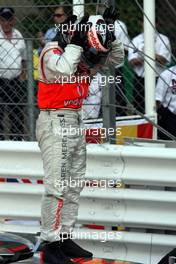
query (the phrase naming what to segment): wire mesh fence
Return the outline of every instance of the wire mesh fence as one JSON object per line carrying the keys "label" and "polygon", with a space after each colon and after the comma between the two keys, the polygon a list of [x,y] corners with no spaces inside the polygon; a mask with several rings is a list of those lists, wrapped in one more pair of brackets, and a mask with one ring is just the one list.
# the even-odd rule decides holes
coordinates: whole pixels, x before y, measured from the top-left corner
{"label": "wire mesh fence", "polygon": [[[45,44],[52,39],[53,39],[57,32],[57,25],[63,22],[66,16],[76,12],[79,8],[78,16],[82,7],[82,14],[86,12],[92,15],[99,13],[101,15],[108,1],[90,0],[86,0],[82,6],[82,0],[77,0],[77,6],[74,6],[71,0],[61,2],[53,0],[25,0],[21,1],[17,0],[1,0],[0,3],[1,12],[3,7],[11,7],[14,14],[10,15],[1,13],[0,20],[1,27],[0,32],[0,110],[1,114],[0,125],[0,139],[23,140],[35,140],[35,122],[38,114],[37,103],[37,85],[39,56]],[[114,101],[111,101],[116,116],[127,116],[135,114],[132,104],[140,112],[144,113],[144,70],[143,66],[144,60],[144,50],[143,29],[142,23],[143,17],[143,0],[130,0],[126,1],[120,0],[115,2],[119,10],[119,19],[115,24],[115,35],[124,43],[125,53],[125,64],[115,69],[112,73],[118,81],[115,90]],[[175,63],[175,21],[176,5],[174,1],[168,0],[162,1],[156,0],[156,14],[157,22],[156,26],[158,31],[161,35],[156,34],[156,54],[158,54],[157,63],[158,69],[156,69],[158,77],[164,69]],[[84,119],[96,119],[101,118],[104,120],[110,117],[103,111],[109,107],[103,98],[105,88],[104,77],[102,73],[98,72],[92,80],[90,84],[89,94],[84,103],[83,110],[83,115]],[[12,33],[7,33],[11,30],[8,28],[13,28]],[[113,112],[111,119],[115,117]]]}

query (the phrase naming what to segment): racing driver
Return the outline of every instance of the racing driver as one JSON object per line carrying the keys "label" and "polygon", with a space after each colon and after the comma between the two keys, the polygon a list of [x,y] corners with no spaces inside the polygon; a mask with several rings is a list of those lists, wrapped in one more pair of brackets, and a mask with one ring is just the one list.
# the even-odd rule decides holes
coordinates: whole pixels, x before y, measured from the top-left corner
{"label": "racing driver", "polygon": [[[38,105],[40,112],[36,126],[36,135],[41,152],[44,170],[44,181],[45,191],[42,201],[41,224],[41,240],[43,243],[43,264],[69,264],[73,263],[73,258],[92,258],[92,253],[85,250],[79,246],[71,239],[74,225],[77,216],[80,193],[84,186],[83,181],[86,168],[86,151],[85,134],[80,132],[82,127],[81,109],[82,103],[88,93],[89,82],[88,78],[80,78],[80,76],[89,76],[96,65],[100,63],[102,56],[106,57],[106,68],[109,62],[115,66],[123,63],[124,57],[124,51],[122,43],[115,39],[113,32],[98,30],[102,27],[107,28],[106,19],[101,16],[90,16],[84,17],[78,24],[75,17],[71,16],[66,23],[70,25],[72,21],[76,25],[74,31],[71,29],[66,32],[58,32],[54,40],[46,44],[40,56],[39,71],[38,96]],[[116,19],[113,11],[109,9],[109,13],[106,11],[107,16]],[[90,27],[77,27],[85,24]],[[75,181],[76,185],[71,184],[71,181]]]}

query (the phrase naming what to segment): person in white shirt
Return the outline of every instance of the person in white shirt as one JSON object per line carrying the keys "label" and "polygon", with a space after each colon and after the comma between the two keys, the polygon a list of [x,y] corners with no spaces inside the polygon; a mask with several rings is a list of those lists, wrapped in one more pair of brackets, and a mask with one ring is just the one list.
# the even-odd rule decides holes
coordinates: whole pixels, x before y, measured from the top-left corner
{"label": "person in white shirt", "polygon": [[[94,79],[91,82],[90,87],[89,94],[85,101],[84,100],[83,113],[83,118],[86,119],[96,118],[100,117],[101,111],[101,104],[102,90],[104,86],[104,85],[101,80],[105,77],[103,75],[98,72]],[[130,40],[128,36],[128,32],[125,23],[117,19],[114,23],[114,33],[116,40],[120,41],[123,45],[125,53],[126,55],[128,52],[128,47]],[[126,111],[123,107],[127,106],[126,105],[126,101],[118,90],[115,86],[116,92],[116,101],[115,103],[121,106],[122,106],[122,108],[118,107],[117,109],[116,107],[116,115],[119,116],[124,116],[126,115]],[[125,94],[124,87],[123,70],[123,66],[124,62],[115,67],[115,77],[120,76],[121,80],[121,83],[117,83]],[[102,5],[98,12],[101,14],[103,14],[105,8],[106,7]]]}
{"label": "person in white shirt", "polygon": [[[159,78],[158,79],[156,87],[156,101],[158,116],[158,124],[171,134],[176,137],[176,65],[162,72]],[[161,139],[169,140],[170,138],[158,130],[158,138]]]}
{"label": "person in white shirt", "polygon": [[128,35],[128,32],[127,27],[125,23],[119,20],[116,20],[114,24],[115,28],[115,35],[116,39],[118,39],[123,43],[126,54],[128,52],[128,48],[130,44],[130,39]]}
{"label": "person in white shirt", "polygon": [[102,76],[100,73],[96,73],[89,86],[89,90],[87,98],[84,101],[82,111],[84,120],[89,119],[95,119],[99,117],[100,113],[101,104],[102,94],[102,87],[103,85],[102,80]]}
{"label": "person in white shirt", "polygon": [[[123,65],[120,65],[120,67],[117,67],[115,71],[116,75],[117,76],[121,76],[121,81],[116,88],[116,104],[121,106],[116,108],[116,115],[119,116],[125,116],[126,114],[126,110],[125,108],[127,104],[125,99],[118,89],[118,86],[123,92],[125,95],[125,85],[123,75]],[[116,39],[118,39],[123,43],[124,49],[126,56],[128,55],[128,47],[130,43],[130,39],[128,35],[128,32],[127,27],[124,22],[120,21],[121,20],[116,20],[114,24],[115,28],[115,35]]]}
{"label": "person in white shirt", "polygon": [[[145,112],[144,87],[144,78],[145,74],[144,69],[144,33],[139,34],[139,35],[132,39],[132,43],[130,45],[128,56],[128,58],[129,62],[133,69],[135,73],[134,83],[133,98],[134,96],[133,106],[139,111],[143,113]],[[171,47],[170,42],[167,36],[164,35],[159,33],[156,33],[155,38],[155,45],[156,67],[156,77],[158,77],[165,68],[171,61]]]}
{"label": "person in white shirt", "polygon": [[10,135],[10,139],[21,139],[23,132],[23,107],[17,104],[21,103],[21,100],[24,95],[23,87],[21,81],[26,79],[26,47],[25,42],[21,34],[18,30],[14,28],[15,22],[15,13],[13,8],[9,7],[2,7],[0,10],[0,105],[0,112],[1,116],[0,123],[0,139],[4,139],[4,133],[7,129],[6,124],[6,120],[3,119],[5,112],[8,112],[9,125],[8,132]]}

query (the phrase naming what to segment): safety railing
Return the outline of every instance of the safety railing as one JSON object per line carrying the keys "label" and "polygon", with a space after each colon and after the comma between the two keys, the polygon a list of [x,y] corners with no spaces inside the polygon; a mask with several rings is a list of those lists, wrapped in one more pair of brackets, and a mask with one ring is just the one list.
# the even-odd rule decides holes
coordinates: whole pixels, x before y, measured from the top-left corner
{"label": "safety railing", "polygon": [[[95,256],[132,261],[143,263],[157,263],[162,256],[175,247],[176,214],[175,210],[176,198],[175,192],[176,180],[175,174],[176,168],[176,154],[175,149],[168,148],[121,146],[104,144],[102,145],[88,144],[87,149],[88,153],[86,179],[95,186],[85,187],[81,194],[77,225],[75,232],[75,237],[82,244],[94,252]],[[45,187],[37,182],[43,178],[43,171],[41,158],[39,149],[36,142],[0,142],[0,171],[1,179],[18,178],[19,183],[6,182],[1,182],[0,187],[0,218],[7,219],[14,219],[12,222],[7,221],[0,223],[0,231],[6,231],[29,233],[34,234],[40,230],[40,216],[41,198]],[[104,226],[104,230],[86,229],[84,224],[94,224]],[[112,231],[111,226],[123,226],[125,231]]]}

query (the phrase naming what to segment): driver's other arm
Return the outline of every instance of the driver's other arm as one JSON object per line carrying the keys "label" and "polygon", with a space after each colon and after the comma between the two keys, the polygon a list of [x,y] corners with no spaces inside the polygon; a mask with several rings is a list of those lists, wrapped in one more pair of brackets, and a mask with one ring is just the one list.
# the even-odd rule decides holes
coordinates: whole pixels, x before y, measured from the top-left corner
{"label": "driver's other arm", "polygon": [[113,65],[115,67],[119,67],[123,66],[124,62],[125,55],[123,43],[121,42],[117,39],[113,42],[112,43],[112,49],[108,57],[107,63]]}

